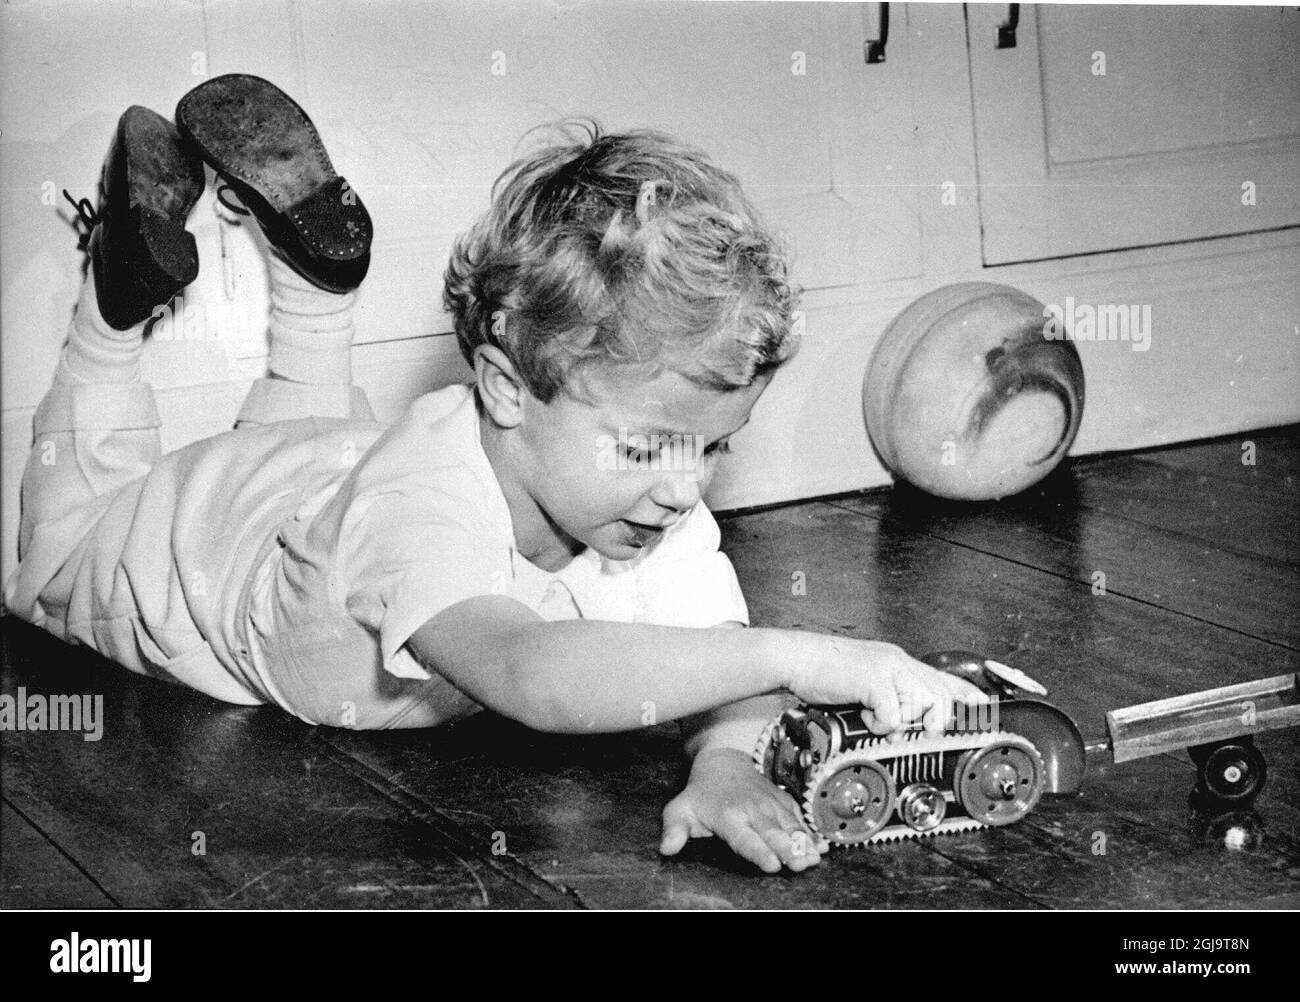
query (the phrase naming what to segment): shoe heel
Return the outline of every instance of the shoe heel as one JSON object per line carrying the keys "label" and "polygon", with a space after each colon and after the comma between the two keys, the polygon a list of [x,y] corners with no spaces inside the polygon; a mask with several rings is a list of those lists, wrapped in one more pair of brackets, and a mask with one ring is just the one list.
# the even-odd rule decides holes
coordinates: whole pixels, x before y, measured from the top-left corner
{"label": "shoe heel", "polygon": [[293,231],[292,239],[324,287],[349,288],[359,285],[368,270],[373,230],[371,218],[358,197],[342,177],[337,177],[288,209],[287,222]]}
{"label": "shoe heel", "polygon": [[344,179],[339,176],[281,214],[256,189],[232,177],[223,175],[222,179],[258,221],[268,239],[291,268],[318,287],[334,293],[346,293],[360,285],[369,269],[373,226],[368,212]]}
{"label": "shoe heel", "polygon": [[141,237],[142,263],[152,264],[159,278],[183,286],[192,282],[197,276],[199,268],[197,245],[193,235],[182,225],[173,220],[147,210],[132,209],[133,214],[138,213],[138,231]]}
{"label": "shoe heel", "polygon": [[[124,330],[149,317],[158,307],[166,304],[198,275],[197,246],[192,235],[181,226],[148,210],[132,207],[124,219],[110,219],[92,234],[91,256],[94,263],[100,310],[107,322],[116,329]],[[113,248],[113,254],[104,254],[100,243]]]}

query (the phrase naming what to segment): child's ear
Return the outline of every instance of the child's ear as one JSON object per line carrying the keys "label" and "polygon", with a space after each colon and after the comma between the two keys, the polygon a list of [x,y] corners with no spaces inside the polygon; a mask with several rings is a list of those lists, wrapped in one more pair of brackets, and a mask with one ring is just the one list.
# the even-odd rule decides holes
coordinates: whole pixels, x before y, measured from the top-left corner
{"label": "child's ear", "polygon": [[524,400],[528,390],[508,356],[500,349],[491,345],[480,345],[474,349],[474,364],[478,394],[487,413],[498,426],[505,428],[514,428],[522,421]]}

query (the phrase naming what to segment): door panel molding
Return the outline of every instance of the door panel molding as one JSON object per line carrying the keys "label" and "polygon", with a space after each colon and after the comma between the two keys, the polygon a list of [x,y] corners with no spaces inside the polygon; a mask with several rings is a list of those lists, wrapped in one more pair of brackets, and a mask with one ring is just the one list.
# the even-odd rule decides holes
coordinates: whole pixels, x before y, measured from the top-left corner
{"label": "door panel molding", "polygon": [[[1016,48],[999,50],[991,44],[1001,6],[968,5],[968,32],[984,265],[999,265],[1300,226],[1300,135],[1288,133],[1229,142],[1204,141],[1161,146],[1159,117],[1152,119],[1150,139],[1131,135],[1132,123],[1116,120],[1115,152],[1099,149],[1096,156],[1053,154],[1049,137],[1055,120],[1045,72],[1051,46],[1044,43],[1044,13],[1037,7],[1021,20]],[[1139,68],[1112,65],[1096,84],[1078,84],[1075,93],[1055,96],[1106,109],[1134,90],[1123,74],[1138,77]],[[1184,67],[1155,64],[1143,67],[1142,88],[1172,88]],[[1117,19],[1166,18],[1159,8],[1106,8],[1075,15]],[[1277,38],[1261,38],[1258,62],[1272,64]],[[1289,92],[1295,85],[1294,70],[1279,74],[1275,86]],[[1199,8],[1185,8],[1181,16],[1190,33]],[[1287,36],[1300,33],[1300,16],[1284,24]],[[1271,92],[1258,100],[1264,110],[1280,103]],[[1086,93],[1089,87],[1115,89],[1101,98]],[[1146,100],[1176,101],[1179,95],[1171,91]],[[1096,126],[1091,139],[1100,142],[1106,127]],[[1073,56],[1083,64],[1090,56],[1080,48]],[[1148,149],[1135,153],[1132,146],[1139,138]],[[1284,120],[1274,114],[1275,128],[1289,128]],[[1175,132],[1180,137],[1188,132],[1184,121]],[[1244,204],[1248,182],[1253,204]],[[1199,109],[1209,122],[1213,110]],[[1078,108],[1060,104],[1076,117]]]}

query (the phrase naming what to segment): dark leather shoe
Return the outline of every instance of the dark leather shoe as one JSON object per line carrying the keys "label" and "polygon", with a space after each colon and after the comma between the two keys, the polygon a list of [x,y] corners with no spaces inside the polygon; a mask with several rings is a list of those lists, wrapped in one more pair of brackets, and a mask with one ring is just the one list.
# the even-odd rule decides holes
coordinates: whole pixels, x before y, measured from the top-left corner
{"label": "dark leather shoe", "polygon": [[287,95],[265,79],[241,73],[214,78],[189,91],[177,105],[176,120],[181,132],[258,220],[269,242],[296,271],[320,288],[345,293],[359,285],[368,270],[373,229],[369,213],[346,181],[336,174],[310,117]]}
{"label": "dark leather shoe", "polygon": [[99,209],[94,209],[86,199],[72,202],[83,222],[89,227],[80,244],[89,250],[100,312],[108,325],[123,331],[150,318],[156,307],[167,303],[198,275],[198,254],[194,239],[184,225],[205,184],[202,162],[188,149],[173,124],[147,108],[132,106],[121,117],[101,176]]}

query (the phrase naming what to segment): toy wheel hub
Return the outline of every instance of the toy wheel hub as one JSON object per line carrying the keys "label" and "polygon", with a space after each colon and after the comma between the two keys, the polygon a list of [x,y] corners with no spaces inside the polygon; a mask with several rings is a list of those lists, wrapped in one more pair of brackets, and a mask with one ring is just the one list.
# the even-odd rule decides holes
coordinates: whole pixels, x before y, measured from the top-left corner
{"label": "toy wheel hub", "polygon": [[835,795],[832,801],[832,808],[839,817],[849,819],[859,817],[867,811],[869,803],[873,798],[872,792],[864,783],[854,781],[843,784]]}
{"label": "toy wheel hub", "polygon": [[985,769],[979,779],[980,789],[989,799],[1014,800],[1021,777],[1016,767],[1005,761],[993,765]]}

